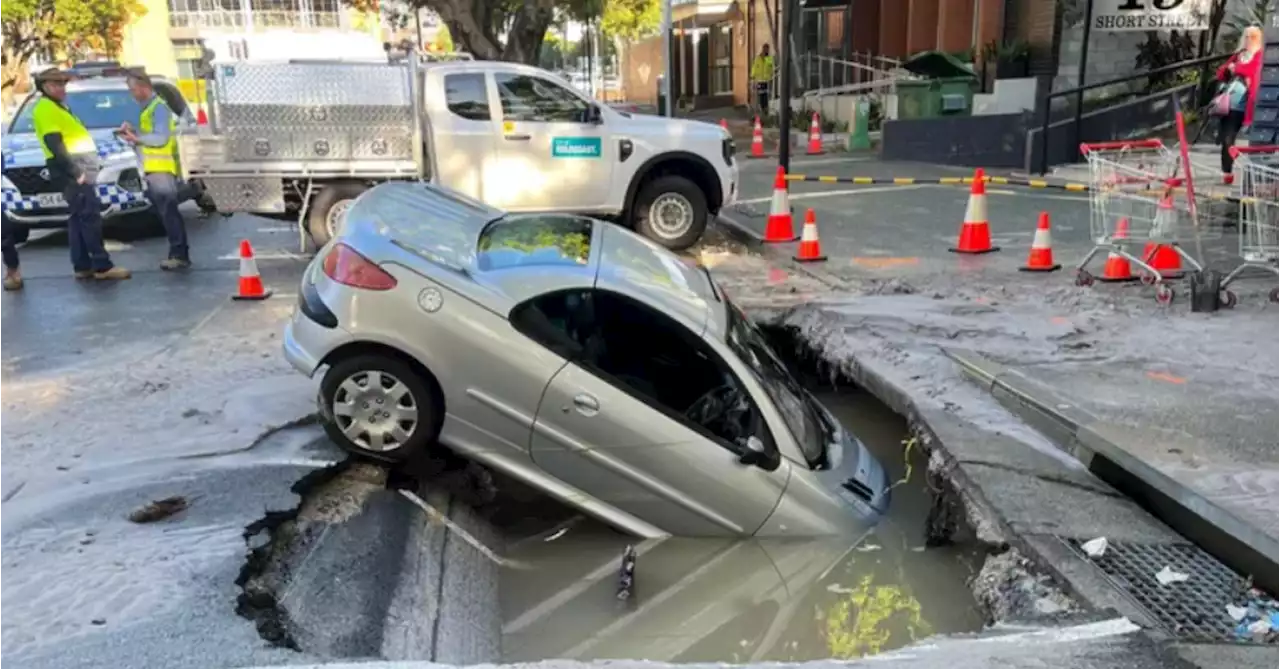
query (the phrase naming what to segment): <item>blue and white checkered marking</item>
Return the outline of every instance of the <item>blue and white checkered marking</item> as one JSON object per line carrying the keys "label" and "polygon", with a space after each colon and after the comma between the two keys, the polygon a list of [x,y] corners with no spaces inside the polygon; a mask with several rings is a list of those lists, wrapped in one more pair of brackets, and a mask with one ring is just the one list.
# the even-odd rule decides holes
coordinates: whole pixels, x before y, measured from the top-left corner
{"label": "blue and white checkered marking", "polygon": [[[105,206],[118,206],[122,208],[140,208],[150,203],[143,193],[133,192],[112,184],[104,184],[96,187],[100,202]],[[33,211],[38,208],[38,201],[36,197],[22,195],[13,189],[5,188],[0,194],[0,207],[6,212],[22,212]]]}

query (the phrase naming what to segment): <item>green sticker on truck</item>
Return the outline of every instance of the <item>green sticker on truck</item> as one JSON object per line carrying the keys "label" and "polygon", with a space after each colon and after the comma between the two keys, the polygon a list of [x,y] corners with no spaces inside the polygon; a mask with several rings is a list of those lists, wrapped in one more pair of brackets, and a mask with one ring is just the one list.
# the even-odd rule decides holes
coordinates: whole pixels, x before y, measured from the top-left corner
{"label": "green sticker on truck", "polygon": [[602,154],[602,139],[598,137],[552,137],[552,157],[561,158],[600,158]]}

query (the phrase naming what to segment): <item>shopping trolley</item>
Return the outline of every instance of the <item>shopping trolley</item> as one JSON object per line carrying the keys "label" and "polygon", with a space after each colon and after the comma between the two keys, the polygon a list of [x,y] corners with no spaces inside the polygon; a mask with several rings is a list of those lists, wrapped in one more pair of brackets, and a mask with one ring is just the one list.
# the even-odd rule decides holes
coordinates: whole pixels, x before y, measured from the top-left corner
{"label": "shopping trolley", "polygon": [[[1280,278],[1280,203],[1277,199],[1280,179],[1280,164],[1277,157],[1277,147],[1273,146],[1231,147],[1231,154],[1235,160],[1238,190],[1240,226],[1239,235],[1239,252],[1242,262],[1225,277],[1220,284],[1222,305],[1232,308],[1237,302],[1237,295],[1226,288],[1248,269],[1262,270]],[[1273,302],[1280,301],[1280,290],[1272,286],[1268,299]]]}
{"label": "shopping trolley", "polygon": [[[1156,299],[1164,305],[1173,299],[1173,289],[1167,280],[1177,278],[1158,269],[1151,263],[1158,253],[1176,252],[1180,263],[1197,272],[1204,270],[1202,264],[1182,247],[1181,240],[1193,235],[1198,247],[1209,233],[1219,233],[1235,212],[1225,210],[1231,205],[1197,193],[1181,155],[1168,149],[1159,139],[1148,139],[1087,144],[1080,145],[1090,167],[1090,231],[1095,245],[1077,265],[1076,284],[1090,286],[1095,280],[1116,281],[1140,280],[1143,285],[1156,285]],[[1096,276],[1088,270],[1089,262],[1105,251],[1108,263],[1124,263],[1122,276]],[[1130,265],[1139,269],[1136,278],[1130,274]],[[1140,255],[1132,251],[1143,244]],[[1203,258],[1203,250],[1197,247],[1197,255]]]}

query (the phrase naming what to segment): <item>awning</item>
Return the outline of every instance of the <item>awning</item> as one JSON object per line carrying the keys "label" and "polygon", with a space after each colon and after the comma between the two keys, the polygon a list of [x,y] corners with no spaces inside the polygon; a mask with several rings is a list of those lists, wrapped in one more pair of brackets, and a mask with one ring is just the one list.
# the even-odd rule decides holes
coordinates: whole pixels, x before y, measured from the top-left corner
{"label": "awning", "polygon": [[740,21],[744,16],[737,2],[722,0],[704,0],[698,1],[682,0],[673,0],[672,17],[673,25],[692,20],[693,25],[676,26],[688,28],[706,28],[725,21]]}

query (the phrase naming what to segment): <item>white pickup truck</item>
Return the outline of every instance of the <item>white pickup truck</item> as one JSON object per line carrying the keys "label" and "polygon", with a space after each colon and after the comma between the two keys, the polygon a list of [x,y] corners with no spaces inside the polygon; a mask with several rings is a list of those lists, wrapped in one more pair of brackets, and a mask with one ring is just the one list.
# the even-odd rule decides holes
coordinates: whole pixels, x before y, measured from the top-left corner
{"label": "white pickup truck", "polygon": [[425,179],[509,211],[559,211],[613,218],[673,250],[689,247],[701,237],[708,219],[737,198],[740,185],[733,143],[727,132],[714,124],[622,112],[588,99],[548,71],[512,63],[463,60],[423,63],[415,57],[402,62],[295,61],[271,63],[214,63],[212,130],[182,137],[181,162],[186,178],[200,179],[221,212],[241,211],[297,217],[302,244],[321,245],[333,236],[349,203],[364,190],[381,181]]}

